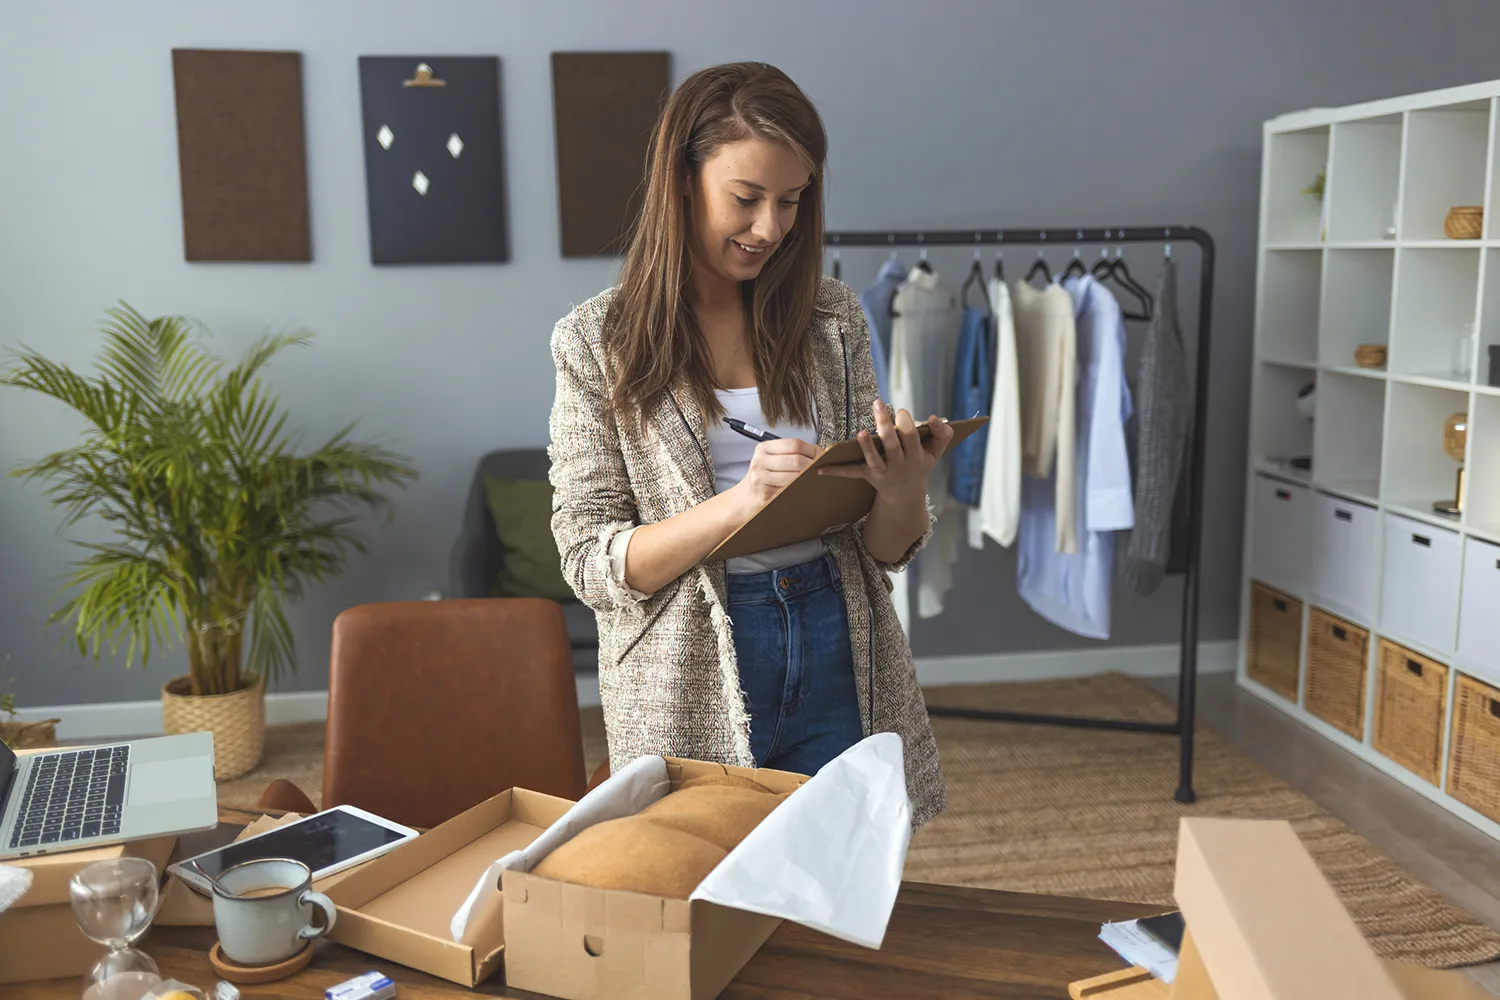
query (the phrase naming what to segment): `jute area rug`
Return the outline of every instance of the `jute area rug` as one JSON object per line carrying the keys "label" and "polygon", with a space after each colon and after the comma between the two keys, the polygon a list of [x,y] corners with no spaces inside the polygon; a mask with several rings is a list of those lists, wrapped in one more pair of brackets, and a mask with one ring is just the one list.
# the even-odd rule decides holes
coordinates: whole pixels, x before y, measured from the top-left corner
{"label": "jute area rug", "polygon": [[[1170,908],[1178,819],[1183,815],[1289,820],[1377,952],[1386,957],[1434,967],[1452,967],[1500,959],[1500,936],[1415,878],[1311,800],[1204,729],[1198,732],[1195,784],[1200,800],[1188,807],[1171,799],[1177,776],[1176,740],[1160,736],[934,719],[949,796],[949,810],[915,834],[905,875],[913,880],[1148,903]],[[1072,680],[945,687],[928,690],[928,703],[1164,721],[1172,719],[1171,705],[1141,684],[1118,674]],[[316,799],[321,788],[322,725],[281,726],[269,732],[265,763],[254,775],[219,786],[222,803],[251,806],[270,779],[287,776]],[[590,771],[604,756],[603,720],[597,708],[583,710],[585,752]]]}

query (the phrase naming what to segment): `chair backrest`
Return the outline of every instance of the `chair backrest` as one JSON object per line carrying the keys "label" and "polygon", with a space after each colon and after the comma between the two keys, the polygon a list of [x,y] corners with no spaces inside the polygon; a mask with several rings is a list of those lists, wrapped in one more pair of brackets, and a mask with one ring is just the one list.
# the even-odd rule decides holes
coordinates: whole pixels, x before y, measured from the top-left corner
{"label": "chair backrest", "polygon": [[561,606],[542,599],[455,599],[442,601],[393,602],[359,605],[338,615],[333,628],[323,807],[347,803],[408,825],[431,827],[506,789],[518,786],[575,800],[581,796],[585,781],[577,691]]}
{"label": "chair backrest", "polygon": [[484,481],[485,476],[519,480],[545,480],[549,477],[550,461],[545,447],[495,450],[483,456],[476,468],[470,484],[458,536],[452,553],[450,591],[452,596],[467,598],[489,597],[504,557],[495,524],[486,499]]}

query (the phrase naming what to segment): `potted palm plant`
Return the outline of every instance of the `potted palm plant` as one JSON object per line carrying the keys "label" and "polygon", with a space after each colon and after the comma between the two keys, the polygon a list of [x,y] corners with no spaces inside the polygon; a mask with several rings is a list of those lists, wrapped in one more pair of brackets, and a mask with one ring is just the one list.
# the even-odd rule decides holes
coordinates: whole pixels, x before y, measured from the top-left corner
{"label": "potted palm plant", "polygon": [[126,668],[180,639],[186,648],[188,672],[163,687],[163,719],[166,732],[213,731],[216,778],[240,777],[259,765],[264,739],[264,687],[295,668],[294,640],[282,604],[344,569],[349,553],[366,551],[355,526],[360,510],[390,507],[378,486],[413,482],[417,475],[404,458],[380,446],[350,440],[351,424],[311,451],[299,451],[299,435],[287,431],[288,414],[260,376],[279,351],[311,341],[305,333],[267,335],[231,367],[200,343],[201,328],[179,316],[147,319],[124,303],[108,312],[95,376],[82,375],[27,348],[17,351],[18,363],[0,374],[0,383],[53,397],[85,418],[82,442],[12,471],[11,476],[47,482],[45,495],[64,512],[63,529],[93,515],[114,534],[108,541],[76,541],[86,553],[67,580],[72,595],[48,622],[70,621],[80,653],[98,662],[102,648],[126,647]]}

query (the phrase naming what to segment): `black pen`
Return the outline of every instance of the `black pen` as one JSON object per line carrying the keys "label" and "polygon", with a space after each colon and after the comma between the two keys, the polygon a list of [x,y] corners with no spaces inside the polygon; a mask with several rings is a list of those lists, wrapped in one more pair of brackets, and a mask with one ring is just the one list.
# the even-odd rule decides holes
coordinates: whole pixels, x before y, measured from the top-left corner
{"label": "black pen", "polygon": [[759,442],[778,440],[779,436],[761,429],[740,419],[731,417],[723,417],[724,422],[733,430],[740,435]]}

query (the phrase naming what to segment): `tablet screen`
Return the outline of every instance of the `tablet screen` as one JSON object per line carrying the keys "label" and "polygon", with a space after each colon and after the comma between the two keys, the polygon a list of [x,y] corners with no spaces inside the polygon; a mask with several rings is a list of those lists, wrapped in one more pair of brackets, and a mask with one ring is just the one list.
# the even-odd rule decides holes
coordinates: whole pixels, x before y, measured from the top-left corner
{"label": "tablet screen", "polygon": [[224,848],[196,859],[200,866],[215,877],[237,864],[263,858],[285,858],[303,862],[314,873],[403,839],[402,833],[340,809],[315,815],[279,828],[264,835],[228,845]]}

